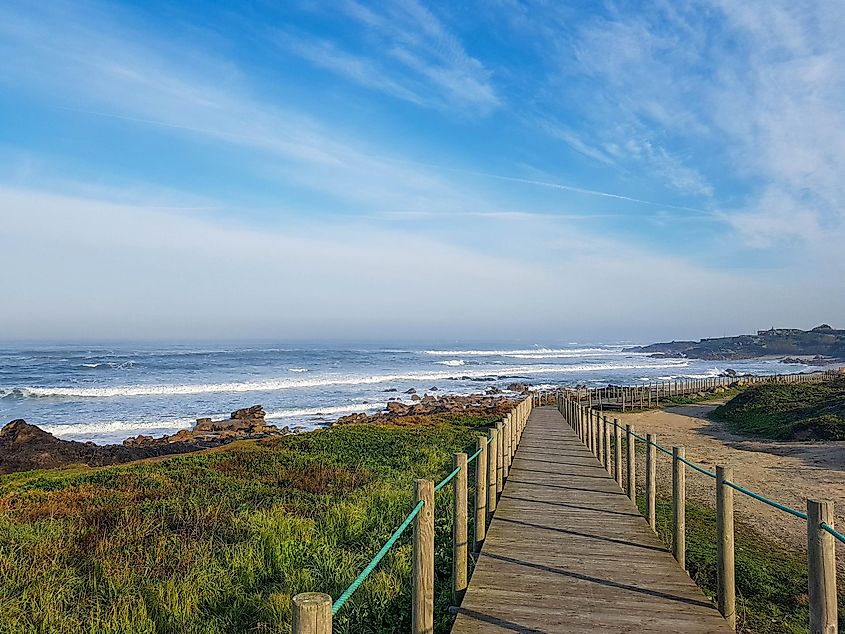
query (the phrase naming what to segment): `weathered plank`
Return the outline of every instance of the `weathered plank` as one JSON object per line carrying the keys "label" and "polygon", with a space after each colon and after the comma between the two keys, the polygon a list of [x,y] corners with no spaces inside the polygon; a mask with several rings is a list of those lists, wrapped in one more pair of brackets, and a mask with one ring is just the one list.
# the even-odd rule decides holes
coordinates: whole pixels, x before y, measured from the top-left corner
{"label": "weathered plank", "polygon": [[454,634],[498,632],[539,633],[568,632],[669,632],[728,633],[732,631],[713,605],[678,564],[607,471],[578,440],[577,433],[568,427],[554,407],[542,407],[532,411],[472,578],[452,630]]}

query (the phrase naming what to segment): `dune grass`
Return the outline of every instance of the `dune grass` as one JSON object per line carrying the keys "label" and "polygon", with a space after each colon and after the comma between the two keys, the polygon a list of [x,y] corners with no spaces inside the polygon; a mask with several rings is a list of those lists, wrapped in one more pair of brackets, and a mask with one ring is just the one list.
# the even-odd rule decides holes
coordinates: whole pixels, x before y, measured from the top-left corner
{"label": "dune grass", "polygon": [[[144,463],[93,469],[53,470],[3,476],[0,489],[0,632],[157,633],[289,632],[291,595],[305,591],[322,591],[338,597],[411,509],[413,478],[440,479],[450,471],[452,453],[470,448],[479,432],[474,428],[493,422],[493,417],[440,415],[414,427],[347,426]],[[363,633],[407,632],[409,626],[410,530],[338,615],[335,631]],[[436,500],[438,632],[448,631],[450,487],[444,488]]]}
{"label": "dune grass", "polygon": [[711,415],[716,420],[724,421],[729,429],[736,433],[780,440],[818,439],[825,440],[845,440],[845,376],[818,383],[783,384],[764,384],[751,387],[727,403],[717,408]]}

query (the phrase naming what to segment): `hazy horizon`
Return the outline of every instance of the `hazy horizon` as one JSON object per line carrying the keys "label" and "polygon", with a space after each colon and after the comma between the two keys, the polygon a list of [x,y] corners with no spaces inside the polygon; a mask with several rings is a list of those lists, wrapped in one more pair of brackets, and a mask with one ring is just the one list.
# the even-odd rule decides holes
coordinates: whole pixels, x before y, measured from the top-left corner
{"label": "hazy horizon", "polygon": [[845,313],[845,39],[845,4],[828,0],[797,5],[782,0],[621,3],[569,6],[526,1],[450,6],[407,0],[243,6],[125,2],[33,3],[11,0],[0,12],[0,267],[3,277],[0,341],[353,340],[382,341],[655,341],[743,334],[773,326],[811,328]]}

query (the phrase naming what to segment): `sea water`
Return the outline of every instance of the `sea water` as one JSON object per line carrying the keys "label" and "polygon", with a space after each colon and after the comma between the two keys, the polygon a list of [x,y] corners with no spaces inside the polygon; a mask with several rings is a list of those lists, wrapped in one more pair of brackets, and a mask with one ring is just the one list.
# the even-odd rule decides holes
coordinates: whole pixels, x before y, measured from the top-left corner
{"label": "sea water", "polygon": [[21,418],[65,439],[111,444],[138,434],[167,435],[191,426],[197,417],[225,417],[235,409],[261,403],[272,423],[297,429],[312,429],[351,412],[372,412],[384,408],[390,397],[410,402],[409,390],[413,388],[420,394],[475,394],[492,387],[504,390],[511,383],[530,383],[535,386],[633,384],[651,381],[715,376],[730,368],[742,373],[766,374],[805,371],[811,368],[768,361],[717,362],[686,359],[663,359],[626,351],[622,345],[540,343],[532,345],[416,346],[232,344],[198,345],[21,345],[0,347],[0,424]]}

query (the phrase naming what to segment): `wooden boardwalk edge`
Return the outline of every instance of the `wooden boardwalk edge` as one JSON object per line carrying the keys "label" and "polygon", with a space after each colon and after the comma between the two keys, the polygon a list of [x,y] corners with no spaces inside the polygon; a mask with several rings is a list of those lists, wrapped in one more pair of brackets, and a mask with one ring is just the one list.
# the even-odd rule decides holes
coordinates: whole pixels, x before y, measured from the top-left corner
{"label": "wooden boardwalk edge", "polygon": [[574,632],[662,632],[727,633],[733,631],[705,595],[684,572],[614,479],[582,444],[555,407],[540,407],[532,411],[471,580],[452,630],[453,634],[500,632],[537,633]]}

